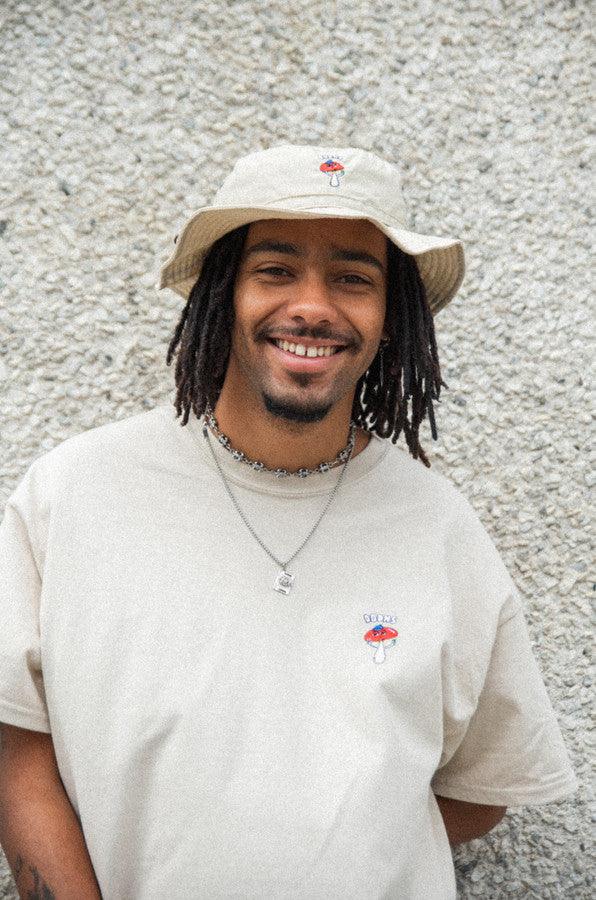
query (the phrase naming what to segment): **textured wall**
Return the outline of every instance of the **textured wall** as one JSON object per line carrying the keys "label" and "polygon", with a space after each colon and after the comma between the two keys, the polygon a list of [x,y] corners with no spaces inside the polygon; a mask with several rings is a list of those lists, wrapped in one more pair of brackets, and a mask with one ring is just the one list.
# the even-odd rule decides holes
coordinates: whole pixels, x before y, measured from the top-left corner
{"label": "textured wall", "polygon": [[[5,2],[2,7],[2,60],[0,136],[0,278],[1,492],[4,500],[32,460],[70,435],[148,408],[173,396],[173,371],[165,365],[166,346],[182,308],[180,297],[154,288],[158,272],[187,213],[207,201],[238,155],[278,142],[360,145],[399,163],[413,228],[464,239],[468,272],[459,296],[435,319],[446,389],[436,409],[440,440],[433,442],[426,422],[420,436],[435,468],[454,480],[478,511],[524,596],[531,637],[583,789],[574,798],[545,806],[512,811],[490,836],[456,850],[460,897],[591,897],[586,820],[588,709],[590,691],[588,610],[590,545],[587,494],[595,478],[587,464],[590,429],[587,287],[588,219],[589,3],[456,1],[438,8],[430,0],[341,4],[296,0],[291,3],[227,2]],[[15,897],[6,867],[0,870],[0,896]]]}

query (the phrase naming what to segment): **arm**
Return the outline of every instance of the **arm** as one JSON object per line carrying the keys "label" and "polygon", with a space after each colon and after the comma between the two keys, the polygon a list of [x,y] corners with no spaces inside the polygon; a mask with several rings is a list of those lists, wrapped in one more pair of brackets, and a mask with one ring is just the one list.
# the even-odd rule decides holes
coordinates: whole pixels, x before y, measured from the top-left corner
{"label": "arm", "polygon": [[38,900],[99,900],[101,896],[80,825],[61,781],[50,735],[1,723],[0,731],[0,841],[15,879],[20,896]]}
{"label": "arm", "polygon": [[485,834],[498,824],[505,815],[507,807],[471,803],[435,795],[443,818],[449,841],[452,846],[464,842],[480,837]]}

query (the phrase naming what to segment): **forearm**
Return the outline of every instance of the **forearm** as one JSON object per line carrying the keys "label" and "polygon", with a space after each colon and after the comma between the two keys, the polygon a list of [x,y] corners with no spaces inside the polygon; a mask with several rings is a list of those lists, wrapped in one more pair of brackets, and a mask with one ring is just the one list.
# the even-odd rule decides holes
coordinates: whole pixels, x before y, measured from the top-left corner
{"label": "forearm", "polygon": [[32,795],[30,780],[25,791],[19,789],[18,781],[0,787],[0,840],[21,897],[30,900],[99,900],[101,895],[80,825],[61,783],[41,781]]}
{"label": "forearm", "polygon": [[445,826],[450,844],[453,846],[482,836],[495,827],[503,817],[506,811],[506,807],[475,804],[435,795]]}

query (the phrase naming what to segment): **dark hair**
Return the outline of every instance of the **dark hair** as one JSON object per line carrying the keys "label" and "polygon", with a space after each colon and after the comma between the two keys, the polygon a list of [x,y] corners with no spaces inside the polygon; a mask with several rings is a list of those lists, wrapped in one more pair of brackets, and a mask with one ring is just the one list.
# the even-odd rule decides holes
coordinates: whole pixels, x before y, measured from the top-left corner
{"label": "dark hair", "polygon": [[[395,443],[403,429],[410,453],[427,467],[431,465],[419,442],[418,433],[420,424],[428,413],[433,440],[438,436],[432,402],[439,399],[441,386],[448,387],[441,377],[432,315],[415,258],[402,251],[387,239],[387,301],[385,326],[389,339],[384,346],[381,384],[381,355],[380,351],[357,383],[352,412],[353,419],[361,427]],[[192,288],[168,348],[166,361],[169,366],[179,343],[175,372],[177,416],[184,414],[181,425],[187,424],[191,408],[199,418],[208,404],[214,409],[223,384],[229,356],[233,321],[233,291],[243,247],[249,226],[245,225],[228,233],[214,243],[206,255],[200,275]],[[408,401],[412,401],[411,421],[408,418]]]}

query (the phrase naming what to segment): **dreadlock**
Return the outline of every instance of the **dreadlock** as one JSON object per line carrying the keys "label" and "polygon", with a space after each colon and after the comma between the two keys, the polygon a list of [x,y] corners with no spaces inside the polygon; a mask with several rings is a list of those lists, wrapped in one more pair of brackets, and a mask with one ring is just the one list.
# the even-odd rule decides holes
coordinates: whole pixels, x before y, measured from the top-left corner
{"label": "dreadlock", "polygon": [[[357,425],[395,443],[403,429],[409,452],[427,467],[432,466],[419,442],[418,433],[421,422],[428,415],[433,440],[438,438],[432,400],[439,400],[441,386],[448,387],[441,377],[432,314],[415,258],[402,251],[387,239],[387,302],[385,328],[389,337],[387,342],[357,383],[351,415]],[[177,417],[184,413],[181,425],[187,425],[191,408],[197,417],[202,416],[207,406],[214,408],[223,385],[229,356],[233,321],[233,291],[245,239],[249,228],[248,223],[228,233],[214,243],[205,258],[200,275],[192,288],[168,348],[166,360],[168,367],[179,343],[175,372]],[[408,420],[408,399],[412,401],[411,421]]]}
{"label": "dreadlock", "polygon": [[[411,456],[419,459],[430,469],[431,464],[419,442],[418,431],[422,421],[428,413],[433,440],[437,440],[438,436],[432,401],[439,400],[441,386],[448,388],[441,376],[433,317],[415,258],[405,253],[388,239],[387,244],[387,305],[385,326],[389,339],[357,384],[352,411],[353,420],[360,426],[396,443],[402,428]],[[411,397],[412,404],[411,423],[408,419],[408,401]],[[390,362],[388,367],[383,361],[385,355]]]}

